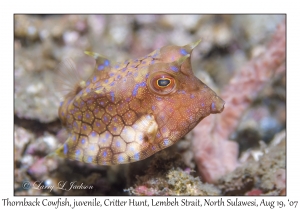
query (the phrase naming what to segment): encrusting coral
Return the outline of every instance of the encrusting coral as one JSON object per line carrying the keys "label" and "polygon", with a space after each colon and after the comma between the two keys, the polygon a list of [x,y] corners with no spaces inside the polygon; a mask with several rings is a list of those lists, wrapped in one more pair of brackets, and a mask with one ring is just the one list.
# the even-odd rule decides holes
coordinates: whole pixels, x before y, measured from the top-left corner
{"label": "encrusting coral", "polygon": [[238,147],[237,142],[229,141],[229,137],[238,124],[241,116],[255,98],[259,92],[270,79],[277,75],[285,72],[285,65],[286,51],[285,46],[286,42],[285,31],[285,22],[279,25],[277,30],[273,36],[271,41],[265,51],[259,57],[255,58],[237,72],[226,87],[221,92],[221,96],[226,103],[225,108],[222,114],[218,116],[212,116],[203,120],[201,124],[195,127],[193,131],[194,134],[193,143],[195,158],[201,176],[205,181],[214,182],[227,173],[233,171],[238,165]]}
{"label": "encrusting coral", "polygon": [[262,142],[259,150],[250,150],[244,154],[246,160],[244,164],[236,169],[232,172],[227,174],[221,178],[218,182],[218,186],[221,190],[223,195],[284,195],[286,187],[286,169],[285,171],[286,165],[285,161],[286,153],[285,147],[286,143],[285,129],[279,133],[275,135],[269,146],[266,145]]}
{"label": "encrusting coral", "polygon": [[125,191],[127,191],[131,194],[136,195],[199,195],[220,195],[220,190],[216,187],[211,184],[201,182],[199,177],[195,177],[190,174],[191,172],[187,167],[186,170],[183,170],[179,167],[184,167],[184,163],[182,162],[182,158],[180,154],[171,155],[163,150],[155,156],[148,169],[145,176],[138,177],[138,180],[134,187],[131,187]]}

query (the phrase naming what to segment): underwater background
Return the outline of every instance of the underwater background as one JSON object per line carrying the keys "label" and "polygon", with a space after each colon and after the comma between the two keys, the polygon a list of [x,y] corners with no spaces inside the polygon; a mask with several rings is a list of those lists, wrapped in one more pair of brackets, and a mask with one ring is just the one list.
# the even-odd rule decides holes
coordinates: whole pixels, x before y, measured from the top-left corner
{"label": "underwater background", "polygon": [[[15,195],[285,195],[286,181],[286,120],[285,15],[14,15],[14,183]],[[139,162],[116,166],[97,166],[55,157],[44,158],[53,152],[66,140],[64,130],[58,117],[58,109],[61,97],[56,87],[57,73],[54,69],[62,59],[73,56],[86,50],[100,53],[113,60],[118,61],[140,57],[166,45],[185,45],[200,39],[203,40],[194,51],[191,59],[195,75],[225,99],[225,110],[218,117],[212,116],[200,122],[198,126],[173,146],[157,154]],[[68,185],[75,182],[79,185],[93,186],[93,189],[64,190],[57,187],[50,191],[47,186],[58,186],[62,181]],[[31,187],[24,187],[24,183],[30,183]],[[37,186],[45,186],[43,190]]]}

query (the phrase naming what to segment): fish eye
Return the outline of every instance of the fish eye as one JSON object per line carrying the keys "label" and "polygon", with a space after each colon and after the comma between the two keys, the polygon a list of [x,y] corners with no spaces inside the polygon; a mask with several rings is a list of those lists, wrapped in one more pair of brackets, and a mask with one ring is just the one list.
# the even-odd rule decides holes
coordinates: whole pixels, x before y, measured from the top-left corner
{"label": "fish eye", "polygon": [[151,75],[148,81],[148,85],[150,88],[150,90],[157,94],[164,95],[171,93],[175,90],[176,85],[176,81],[174,77],[171,75],[166,73],[160,72],[154,73],[156,74]]}
{"label": "fish eye", "polygon": [[170,86],[171,80],[167,78],[165,79],[158,79],[157,81],[157,85],[160,87],[167,87],[169,84]]}

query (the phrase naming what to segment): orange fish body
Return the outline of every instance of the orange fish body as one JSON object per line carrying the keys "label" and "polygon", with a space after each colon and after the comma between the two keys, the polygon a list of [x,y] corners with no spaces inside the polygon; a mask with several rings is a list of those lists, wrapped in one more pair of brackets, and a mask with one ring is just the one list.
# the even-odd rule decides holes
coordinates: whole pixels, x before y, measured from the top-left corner
{"label": "orange fish body", "polygon": [[55,152],[60,156],[88,163],[103,165],[111,165],[128,163],[142,160],[167,147],[171,146],[192,129],[204,118],[212,113],[221,113],[224,107],[224,101],[219,97],[207,86],[194,76],[191,66],[190,56],[193,49],[200,42],[196,42],[182,47],[176,46],[166,46],[138,59],[128,61],[114,65],[108,60],[95,53],[85,52],[96,59],[96,64],[94,72],[88,80],[79,81],[71,92],[67,94],[59,109],[59,117],[70,133],[69,139]]}

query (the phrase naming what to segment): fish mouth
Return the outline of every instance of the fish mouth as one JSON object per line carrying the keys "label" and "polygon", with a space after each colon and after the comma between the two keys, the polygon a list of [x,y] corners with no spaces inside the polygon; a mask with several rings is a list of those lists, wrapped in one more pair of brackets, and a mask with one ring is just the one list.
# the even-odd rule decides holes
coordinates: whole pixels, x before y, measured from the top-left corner
{"label": "fish mouth", "polygon": [[210,108],[211,113],[215,114],[216,113],[221,113],[224,109],[225,101],[218,96],[215,96],[212,101]]}

